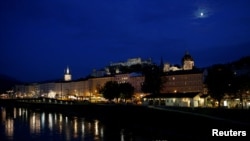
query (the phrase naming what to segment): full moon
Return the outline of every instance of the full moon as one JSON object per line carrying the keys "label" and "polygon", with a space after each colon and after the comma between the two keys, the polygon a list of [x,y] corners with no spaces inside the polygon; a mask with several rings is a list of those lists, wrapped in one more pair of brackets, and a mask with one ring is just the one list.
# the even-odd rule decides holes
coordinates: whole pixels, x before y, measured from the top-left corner
{"label": "full moon", "polygon": [[200,14],[201,18],[204,14],[202,11]]}

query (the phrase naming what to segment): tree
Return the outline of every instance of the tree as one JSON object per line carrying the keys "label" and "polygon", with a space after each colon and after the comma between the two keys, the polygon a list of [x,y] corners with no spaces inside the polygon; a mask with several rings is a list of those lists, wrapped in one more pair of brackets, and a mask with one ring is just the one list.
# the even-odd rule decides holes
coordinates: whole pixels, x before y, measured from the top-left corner
{"label": "tree", "polygon": [[131,99],[134,93],[134,87],[129,83],[121,83],[120,85],[119,83],[120,94],[120,98],[125,99],[125,103],[127,99]]}
{"label": "tree", "polygon": [[247,74],[243,75],[238,75],[240,76],[235,75],[235,76],[230,87],[230,90],[231,94],[235,96],[236,97],[240,98],[240,100],[242,104],[242,105],[241,105],[243,109],[243,103],[244,94],[248,93],[248,92],[250,88],[250,76]]}
{"label": "tree", "polygon": [[155,65],[151,65],[153,66],[148,66],[144,68],[143,72],[145,77],[145,80],[143,84],[142,85],[141,90],[146,93],[158,94],[162,88],[163,84],[163,78],[161,77],[162,75],[162,70],[160,69],[161,68]]}
{"label": "tree", "polygon": [[100,93],[102,93],[104,98],[108,99],[110,101],[114,99],[115,98],[117,98],[118,99],[120,95],[120,92],[118,83],[115,81],[109,81],[105,83],[104,88],[103,86],[100,90]]}
{"label": "tree", "polygon": [[230,87],[232,82],[233,76],[234,75],[232,71],[225,65],[217,64],[208,69],[208,73],[206,79],[205,78],[205,83],[207,84],[209,95],[210,93],[211,97],[216,99],[217,101],[218,99],[219,106],[220,108],[220,103],[225,94],[225,93],[230,91]]}
{"label": "tree", "polygon": [[242,57],[242,58],[230,64],[235,71],[234,79],[233,79],[231,87],[231,94],[236,98],[240,98],[242,109],[243,107],[243,101],[244,97],[246,97],[249,92],[250,86],[250,56],[245,56],[247,57]]}

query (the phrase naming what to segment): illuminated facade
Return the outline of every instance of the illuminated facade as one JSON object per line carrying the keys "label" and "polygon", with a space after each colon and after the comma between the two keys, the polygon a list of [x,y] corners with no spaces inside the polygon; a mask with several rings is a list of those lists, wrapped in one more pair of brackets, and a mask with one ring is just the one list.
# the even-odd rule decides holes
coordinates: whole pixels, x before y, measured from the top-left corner
{"label": "illuminated facade", "polygon": [[140,75],[134,75],[133,73],[131,74],[130,75],[128,83],[130,83],[134,88],[135,95],[136,94],[142,94],[143,93],[141,89],[142,83],[144,82],[145,78],[144,76]]}
{"label": "illuminated facade", "polygon": [[97,100],[102,98],[102,96],[99,92],[100,88],[104,86],[106,82],[111,81],[116,81],[119,83],[123,83],[127,82],[131,84],[135,89],[135,94],[142,93],[141,90],[141,85],[144,81],[144,77],[140,75],[133,73],[131,74],[120,74],[113,76],[102,77],[83,79],[85,80],[69,81],[48,82],[44,83],[36,83],[25,85],[16,85],[16,91],[17,97],[44,97],[62,99],[70,99],[68,98],[78,99],[76,98],[83,99],[97,101]]}
{"label": "illuminated facade", "polygon": [[115,81],[120,84],[121,83],[128,83],[129,79],[129,74],[128,73],[126,74],[118,74],[114,76],[114,81]]}
{"label": "illuminated facade", "polygon": [[110,63],[110,66],[130,66],[140,64],[140,65],[143,64],[152,64],[152,60],[151,59],[145,60],[140,59],[142,58],[129,58],[126,62],[122,62]]}
{"label": "illuminated facade", "polygon": [[194,61],[191,55],[187,52],[186,53],[183,57],[182,60],[183,70],[192,70],[194,66]]}
{"label": "illuminated facade", "polygon": [[142,93],[141,88],[141,86],[145,79],[143,78],[145,77],[138,73],[127,73],[125,74],[118,74],[114,76],[114,81],[118,82],[119,84],[122,83],[130,83],[134,88],[134,92],[137,93]]}
{"label": "illuminated facade", "polygon": [[186,52],[181,61],[182,63],[182,68],[178,68],[177,66],[171,66],[168,63],[164,64],[163,72],[165,72],[165,75],[163,76],[162,77],[165,82],[161,91],[161,93],[184,93],[197,92],[206,93],[206,92],[203,80],[204,80],[205,75],[205,71],[203,70],[194,69],[194,61],[191,55],[187,52]]}
{"label": "illuminated facade", "polygon": [[144,97],[143,100],[143,104],[148,105],[154,105],[169,106],[186,107],[206,107],[207,103],[206,96],[204,96],[204,94],[197,92],[192,92],[190,93],[173,93],[154,95],[149,95]]}
{"label": "illuminated facade", "polygon": [[192,70],[194,67],[194,61],[191,55],[187,52],[186,52],[181,61],[182,65],[182,67],[173,65],[171,65],[168,63],[164,63],[163,66],[163,72],[177,71],[184,70]]}
{"label": "illuminated facade", "polygon": [[172,106],[193,107],[202,107],[207,105],[206,101],[207,99],[207,90],[204,84],[205,71],[203,70],[195,69],[194,66],[194,61],[191,55],[187,52],[186,52],[181,61],[182,63],[182,67],[178,67],[178,65],[172,66],[168,63],[163,64],[163,70],[164,74],[162,78],[164,82],[161,91],[160,89],[160,94],[156,95],[149,95],[143,98],[144,104],[159,105]]}
{"label": "illuminated facade", "polygon": [[97,78],[91,78],[87,80],[88,84],[88,90],[87,88],[88,92],[87,94],[90,98],[91,96],[93,101],[94,100],[97,99],[95,100],[101,99],[102,95],[99,92],[100,88],[102,88],[105,84],[105,83],[109,81],[113,81],[113,77],[101,77]]}
{"label": "illuminated facade", "polygon": [[[141,97],[145,95],[141,90],[141,86],[145,79],[143,75],[139,73],[131,73],[108,75],[102,75],[108,70],[103,70],[101,74],[94,72],[92,77],[89,78],[76,80],[72,81],[72,77],[68,66],[65,72],[63,81],[48,82],[40,83],[36,83],[25,85],[16,85],[16,97],[45,97],[61,99],[66,99],[71,98],[75,99],[79,98],[83,100],[94,100],[103,96],[99,92],[100,88],[104,86],[106,82],[111,81],[115,81],[119,83],[130,83],[134,88],[135,97]],[[165,75],[161,77],[166,80],[160,93],[184,93],[197,92],[204,93],[204,89],[203,78],[204,76],[202,71],[193,70],[194,62],[191,56],[187,52],[182,59],[183,68],[173,67],[165,64],[164,68]],[[151,60],[143,61],[139,58],[133,58],[122,64],[127,66],[146,63],[151,64]],[[113,65],[118,65],[114,63]]]}
{"label": "illuminated facade", "polygon": [[166,74],[163,78],[165,81],[165,82],[161,91],[161,93],[175,93],[179,92],[183,93],[192,92],[200,92],[204,93],[205,89],[203,79],[204,81],[204,75],[203,71],[195,70],[189,70],[187,71],[180,71],[170,72]]}

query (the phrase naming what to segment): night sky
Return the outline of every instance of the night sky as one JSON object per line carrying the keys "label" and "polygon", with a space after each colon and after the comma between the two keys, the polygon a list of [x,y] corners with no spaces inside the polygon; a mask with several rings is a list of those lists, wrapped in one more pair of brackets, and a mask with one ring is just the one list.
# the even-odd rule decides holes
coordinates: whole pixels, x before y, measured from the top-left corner
{"label": "night sky", "polygon": [[104,67],[112,62],[125,61],[129,58],[141,57],[143,59],[152,58],[153,62],[159,63],[162,56],[164,62],[172,64],[181,64],[181,59],[187,50],[194,57],[196,67],[205,67],[219,63],[227,63],[238,59],[244,56],[250,55],[250,0],[87,0],[0,0],[0,73],[11,76],[19,80],[27,82],[33,82],[61,78],[63,78],[65,67],[69,66],[72,73],[73,79],[87,76],[94,69],[99,69]]}

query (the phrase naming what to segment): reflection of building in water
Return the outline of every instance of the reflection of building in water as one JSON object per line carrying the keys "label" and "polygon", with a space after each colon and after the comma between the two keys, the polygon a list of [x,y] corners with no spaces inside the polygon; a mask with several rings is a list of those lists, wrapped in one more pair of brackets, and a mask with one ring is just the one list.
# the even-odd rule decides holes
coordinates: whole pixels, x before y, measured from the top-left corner
{"label": "reflection of building in water", "polygon": [[33,134],[39,134],[41,130],[41,119],[40,114],[32,113],[30,116],[30,133]]}
{"label": "reflection of building in water", "polygon": [[78,123],[77,118],[74,118],[73,123],[73,137],[76,138],[78,137]]}
{"label": "reflection of building in water", "polygon": [[[14,108],[10,109],[2,108],[0,110],[0,125],[1,129],[4,129],[2,134],[4,139],[9,140],[16,140],[16,138],[20,136],[25,137],[24,141],[25,140],[29,140],[34,137],[39,138],[43,136],[47,136],[44,138],[51,137],[60,137],[59,140],[104,140],[105,134],[107,128],[104,128],[103,124],[98,120],[87,120],[84,118],[72,117],[68,117],[62,114],[57,114],[59,113],[33,111],[25,108]],[[124,137],[128,136],[125,133]],[[1,135],[1,140],[3,140]],[[52,133],[57,133],[55,134]]]}
{"label": "reflection of building in water", "polygon": [[8,118],[6,119],[5,128],[5,133],[8,137],[12,139],[13,138],[14,128],[14,122],[13,118]]}
{"label": "reflection of building in water", "polygon": [[14,122],[13,117],[9,116],[6,116],[10,114],[7,114],[6,108],[1,107],[1,117],[2,121],[1,121],[4,125],[5,133],[8,138],[8,139],[12,140],[13,139],[14,129]]}
{"label": "reflection of building in water", "polygon": [[41,115],[41,129],[44,130],[45,128],[45,115],[44,111]]}
{"label": "reflection of building in water", "polygon": [[59,133],[61,134],[63,129],[63,125],[62,127],[63,123],[62,124],[63,120],[63,115],[61,114],[59,114],[59,124],[58,122],[59,126]]}
{"label": "reflection of building in water", "polygon": [[48,118],[48,125],[50,130],[52,131],[53,129],[53,122],[52,113],[49,113]]}
{"label": "reflection of building in water", "polygon": [[2,121],[0,122],[5,123],[6,119],[6,109],[5,108],[1,108],[1,119]]}
{"label": "reflection of building in water", "polygon": [[95,130],[93,131],[95,131],[94,134],[96,136],[100,135],[99,134],[99,126],[98,125],[99,121],[97,120],[95,120],[94,125]]}

